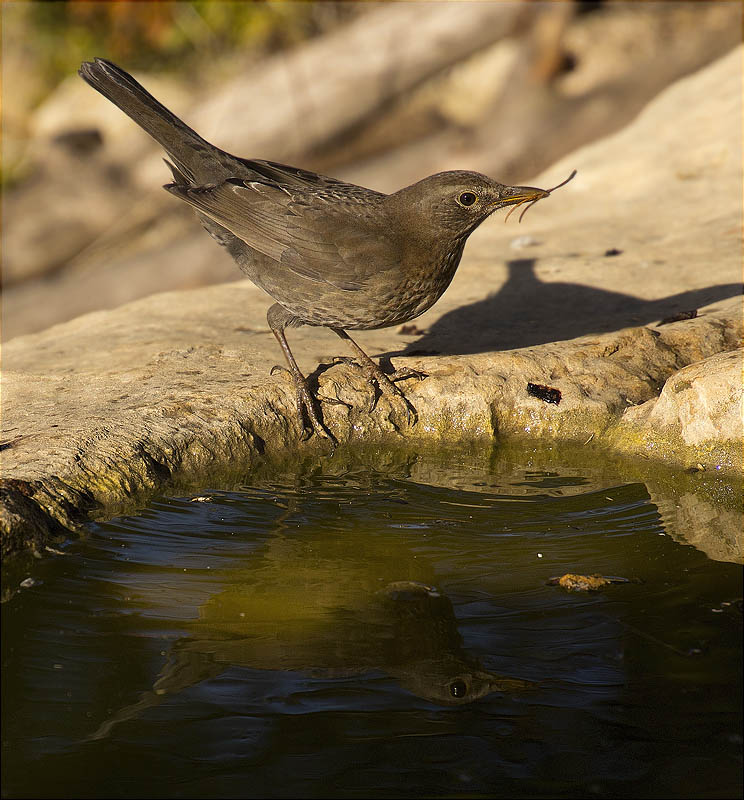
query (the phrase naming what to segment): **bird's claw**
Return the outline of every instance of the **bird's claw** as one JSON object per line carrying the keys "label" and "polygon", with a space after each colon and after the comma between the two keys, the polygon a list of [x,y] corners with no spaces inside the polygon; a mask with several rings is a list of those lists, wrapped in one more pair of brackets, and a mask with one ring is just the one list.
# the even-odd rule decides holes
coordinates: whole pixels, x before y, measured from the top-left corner
{"label": "bird's claw", "polygon": [[320,396],[316,398],[309,389],[306,379],[301,375],[281,365],[274,365],[269,372],[273,375],[278,372],[288,373],[295,386],[295,414],[300,432],[300,441],[308,441],[314,433],[330,442],[332,449],[332,454],[338,444],[337,440],[319,418],[316,408],[316,403],[321,400],[334,404],[348,405],[340,400]]}
{"label": "bird's claw", "polygon": [[384,372],[381,367],[369,358],[364,359],[347,356],[336,356],[332,359],[334,364],[344,364],[353,366],[361,370],[371,390],[371,398],[367,413],[371,413],[376,409],[379,398],[382,393],[400,398],[405,406],[408,427],[414,426],[419,419],[415,408],[406,397],[402,390],[396,386],[395,382],[412,378],[416,378],[420,381],[428,377],[427,373],[408,367],[399,368],[389,375]]}
{"label": "bird's claw", "polygon": [[354,358],[350,356],[337,356],[332,357],[332,365],[342,364],[349,365],[360,366],[359,362]]}
{"label": "bird's claw", "polygon": [[333,405],[342,405],[351,411],[352,405],[344,401],[339,399],[338,397],[334,398],[327,397],[323,395],[317,394],[317,398],[319,401],[327,403]]}
{"label": "bird's claw", "polygon": [[405,407],[407,423],[409,427],[413,427],[418,421],[418,416],[417,412],[415,408],[403,393],[400,393],[400,397],[402,400]]}
{"label": "bird's claw", "polygon": [[388,375],[388,378],[393,382],[404,380],[411,378],[415,378],[422,381],[429,376],[428,373],[408,367],[402,367],[395,370],[392,374]]}
{"label": "bird's claw", "polygon": [[[296,387],[296,413],[300,430],[300,441],[307,441],[314,433],[330,442],[333,452],[338,444],[337,439],[323,423],[318,416],[316,409],[316,399],[310,391],[304,379],[300,376],[293,376]],[[306,416],[310,424],[306,425]]]}
{"label": "bird's claw", "polygon": [[[401,374],[405,370],[397,370],[392,375],[388,375],[377,365],[372,362],[369,367],[363,367],[368,381],[372,386],[377,385],[380,394],[384,393],[401,399],[405,407],[408,427],[412,427],[419,419],[415,408],[407,398],[401,389],[397,387],[394,381],[414,376],[410,374]],[[376,407],[379,395],[374,391],[371,405],[369,410],[370,414]]]}

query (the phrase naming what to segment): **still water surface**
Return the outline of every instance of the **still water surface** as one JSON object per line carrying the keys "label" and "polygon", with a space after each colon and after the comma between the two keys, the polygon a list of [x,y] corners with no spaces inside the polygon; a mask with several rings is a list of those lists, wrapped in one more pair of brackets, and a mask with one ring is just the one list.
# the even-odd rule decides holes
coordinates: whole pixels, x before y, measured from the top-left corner
{"label": "still water surface", "polygon": [[[557,470],[475,474],[445,485],[353,468],[341,474],[308,474],[226,490],[206,489],[198,495],[159,497],[140,513],[93,525],[87,536],[35,569],[35,584],[3,605],[3,795],[9,797],[335,797],[495,796],[526,797],[729,797],[741,794],[741,566],[711,560],[696,548],[673,540],[644,483],[599,482]],[[591,594],[568,593],[545,581],[567,572],[598,573],[631,579]]]}

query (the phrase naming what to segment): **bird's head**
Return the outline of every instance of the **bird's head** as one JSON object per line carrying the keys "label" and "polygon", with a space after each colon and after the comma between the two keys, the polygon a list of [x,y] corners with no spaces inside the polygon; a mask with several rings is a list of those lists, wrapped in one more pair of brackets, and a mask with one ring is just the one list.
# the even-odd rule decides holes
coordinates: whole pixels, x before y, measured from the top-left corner
{"label": "bird's head", "polygon": [[389,196],[388,200],[393,208],[400,213],[411,215],[413,224],[434,225],[439,232],[448,232],[455,236],[467,236],[482,222],[495,211],[504,207],[530,204],[550,195],[551,191],[527,186],[506,186],[480,173],[465,171],[449,171],[430,176]]}

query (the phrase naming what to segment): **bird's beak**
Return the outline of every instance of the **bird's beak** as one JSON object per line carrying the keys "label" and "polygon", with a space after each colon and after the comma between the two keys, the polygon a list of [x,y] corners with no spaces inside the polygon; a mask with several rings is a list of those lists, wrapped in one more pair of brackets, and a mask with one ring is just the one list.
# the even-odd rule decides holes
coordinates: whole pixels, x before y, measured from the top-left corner
{"label": "bird's beak", "polygon": [[522,205],[526,205],[519,217],[520,222],[526,212],[533,204],[539,200],[549,196],[552,192],[570,182],[578,172],[574,169],[567,179],[548,190],[545,190],[534,187],[504,187],[501,193],[500,199],[493,204],[495,209],[507,206],[513,206],[506,215],[505,222],[516,208]]}
{"label": "bird's beak", "polygon": [[524,203],[536,201],[549,196],[550,192],[536,187],[520,186],[514,187],[506,187],[502,190],[500,199],[493,204],[502,207],[510,205],[520,205]]}
{"label": "bird's beak", "polygon": [[519,223],[528,209],[539,200],[549,196],[552,190],[545,190],[534,187],[529,187],[522,186],[518,187],[505,187],[501,192],[500,200],[494,203],[494,210],[502,208],[506,206],[513,206],[507,214],[506,213],[505,222],[509,217],[519,206],[525,206],[519,217]]}

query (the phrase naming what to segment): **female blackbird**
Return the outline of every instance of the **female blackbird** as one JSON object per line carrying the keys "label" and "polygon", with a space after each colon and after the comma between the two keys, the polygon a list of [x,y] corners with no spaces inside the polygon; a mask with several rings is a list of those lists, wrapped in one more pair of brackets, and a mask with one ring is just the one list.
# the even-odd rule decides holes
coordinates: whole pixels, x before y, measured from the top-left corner
{"label": "female blackbird", "polygon": [[160,103],[125,71],[106,59],[81,64],[80,76],[128,115],[166,150],[174,180],[163,188],[194,206],[206,230],[229,251],[243,272],[277,301],[268,311],[267,320],[284,353],[296,389],[298,418],[303,440],[315,432],[335,443],[334,437],[319,418],[315,400],[288,346],[284,328],[303,325],[326,326],[351,345],[369,381],[374,381],[381,392],[399,396],[405,403],[409,422],[415,422],[415,411],[393,381],[420,374],[406,369],[387,376],[344,331],[382,328],[406,322],[428,310],[448,287],[457,269],[467,238],[480,223],[499,208],[530,203],[548,196],[551,190],[506,186],[476,172],[452,171],[436,174],[389,195],[294,167],[269,161],[238,158],[208,143]]}

